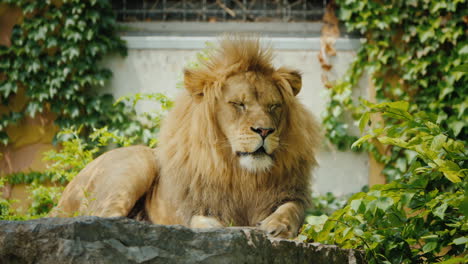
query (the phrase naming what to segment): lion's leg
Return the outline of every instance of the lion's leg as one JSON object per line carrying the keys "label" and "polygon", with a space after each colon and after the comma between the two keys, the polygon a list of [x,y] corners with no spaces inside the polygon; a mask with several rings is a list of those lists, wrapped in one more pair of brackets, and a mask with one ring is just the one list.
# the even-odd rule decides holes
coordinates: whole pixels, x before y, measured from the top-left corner
{"label": "lion's leg", "polygon": [[[137,199],[136,197],[140,194],[134,194],[134,192],[127,191],[122,193],[116,194],[111,195],[95,208],[96,212],[89,212],[88,215],[95,215],[101,217],[118,217],[127,216],[135,204]],[[88,210],[85,207],[82,211]]]}
{"label": "lion's leg", "polygon": [[304,210],[302,205],[298,202],[288,202],[278,207],[278,208],[269,216],[258,224],[259,228],[267,232],[271,236],[275,237],[288,238],[292,238],[296,236],[304,217]]}
{"label": "lion's leg", "polygon": [[196,216],[192,216],[189,226],[192,228],[220,228],[224,226],[216,219],[212,217],[205,216],[199,215],[194,215]]}
{"label": "lion's leg", "polygon": [[114,149],[100,156],[90,163],[68,184],[63,193],[58,205],[51,214],[51,216],[60,216],[64,217],[78,215],[91,215],[103,217],[122,216],[127,216],[135,204],[150,188],[158,175],[159,166],[153,149],[142,146],[134,146],[122,148]]}

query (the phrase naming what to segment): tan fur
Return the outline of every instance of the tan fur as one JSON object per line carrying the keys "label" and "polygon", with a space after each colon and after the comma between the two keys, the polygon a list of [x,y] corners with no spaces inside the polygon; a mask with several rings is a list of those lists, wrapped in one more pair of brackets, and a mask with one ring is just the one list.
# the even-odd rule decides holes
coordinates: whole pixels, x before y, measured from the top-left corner
{"label": "tan fur", "polygon": [[145,193],[151,185],[157,173],[157,163],[152,149],[144,146],[134,146],[123,148],[115,149],[102,155],[87,165],[66,187],[58,204],[50,214],[50,216],[69,217],[76,215],[91,215],[104,217],[125,216],[129,213],[137,200]]}
{"label": "tan fur", "polygon": [[[133,184],[147,184],[146,211],[151,222],[162,224],[179,224],[195,227],[209,227],[237,225],[258,226],[273,236],[290,237],[295,235],[303,220],[305,209],[308,205],[310,194],[310,172],[316,164],[315,150],[319,143],[318,127],[312,116],[296,98],[302,86],[301,77],[298,72],[284,68],[276,69],[271,65],[272,51],[268,48],[263,48],[257,38],[241,36],[227,36],[222,39],[218,48],[210,53],[208,60],[202,62],[199,68],[186,70],[184,80],[187,92],[180,96],[162,126],[159,146],[155,150],[157,172],[146,170],[147,176],[137,178],[131,173],[119,176],[119,180],[127,181],[126,187],[101,184],[110,181],[104,180],[94,183],[91,191],[104,193],[107,197],[133,188]],[[100,163],[99,159],[88,166],[95,170],[105,167],[99,178],[107,177],[128,161],[122,160],[111,165]],[[72,181],[67,188],[78,190],[89,185],[91,179],[82,179],[78,182]],[[73,194],[66,189],[61,205],[77,198],[77,190]],[[275,130],[263,139],[254,128],[267,128]],[[112,203],[104,203],[103,197],[91,202],[106,207]],[[252,155],[259,147],[263,147],[265,154]],[[148,164],[140,164],[134,168],[139,173]],[[134,203],[139,197],[134,195],[127,199]],[[151,189],[148,182],[149,178],[154,181]],[[90,168],[86,168],[78,177]]]}

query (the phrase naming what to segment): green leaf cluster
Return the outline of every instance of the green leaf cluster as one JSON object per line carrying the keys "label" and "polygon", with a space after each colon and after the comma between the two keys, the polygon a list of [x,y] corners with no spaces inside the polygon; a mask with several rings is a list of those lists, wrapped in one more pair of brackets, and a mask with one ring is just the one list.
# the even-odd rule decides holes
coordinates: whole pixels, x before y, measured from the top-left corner
{"label": "green leaf cluster", "polygon": [[[380,103],[401,100],[410,102],[412,106],[408,111],[412,113],[423,111],[436,117],[435,121],[450,137],[463,140],[468,139],[468,116],[467,112],[468,100],[468,86],[467,73],[463,71],[468,60],[468,39],[466,34],[468,5],[466,0],[391,0],[387,1],[357,0],[337,0],[339,17],[350,31],[359,32],[364,38],[354,60],[345,76],[334,84],[329,93],[330,98],[323,123],[330,141],[342,150],[348,149],[357,138],[349,133],[349,124],[344,121],[348,112],[357,121],[366,110],[352,98],[352,93],[363,73],[367,72],[376,91],[376,101]],[[409,161],[399,147],[395,147],[387,157],[381,157],[373,145],[365,144],[360,149],[370,151],[376,155],[376,159],[389,164],[392,168],[388,167],[383,173],[391,180],[404,172],[396,165],[409,166]],[[366,126],[368,120],[362,119],[360,126]],[[392,120],[385,118],[385,122]]]}
{"label": "green leaf cluster", "polygon": [[437,116],[421,112],[414,114],[408,112],[411,107],[406,101],[375,104],[364,102],[368,110],[362,117],[365,121],[372,113],[379,113],[399,122],[388,123],[384,128],[376,128],[353,144],[357,146],[369,140],[378,140],[384,144],[396,146],[407,154],[410,166],[401,168],[404,172],[401,178],[395,180],[388,184],[372,186],[367,193],[361,191],[350,198],[344,208],[336,211],[329,217],[325,215],[310,217],[309,224],[304,227],[301,237],[306,240],[330,244],[335,244],[345,248],[358,248],[366,251],[370,263],[432,263],[436,262],[453,263],[468,263],[468,198],[465,194],[468,190],[467,148],[465,142],[451,138],[443,127],[436,124]]}
{"label": "green leaf cluster", "polygon": [[[34,117],[37,113],[52,112],[56,117],[55,124],[62,128],[83,126],[82,136],[86,137],[93,127],[104,127],[117,128],[133,133],[137,124],[132,122],[133,112],[125,105],[114,106],[114,100],[111,95],[99,93],[99,90],[112,75],[109,69],[102,67],[99,62],[108,54],[115,53],[126,54],[125,44],[116,33],[117,25],[110,3],[104,0],[86,1],[67,0],[59,1],[43,1],[7,0],[2,2],[22,9],[22,22],[14,27],[11,38],[11,47],[0,46],[0,103],[6,110],[0,116],[0,141],[6,145],[9,140],[5,130],[8,125],[17,124],[27,117]],[[25,105],[19,109],[13,109],[9,107],[15,98],[24,94],[27,100]]]}
{"label": "green leaf cluster", "polygon": [[323,195],[318,194],[314,192],[311,198],[311,207],[307,210],[306,215],[305,223],[312,223],[309,221],[314,221],[314,216],[329,215],[335,211],[342,208],[346,203],[349,197],[350,196],[335,196],[332,192],[328,192]]}

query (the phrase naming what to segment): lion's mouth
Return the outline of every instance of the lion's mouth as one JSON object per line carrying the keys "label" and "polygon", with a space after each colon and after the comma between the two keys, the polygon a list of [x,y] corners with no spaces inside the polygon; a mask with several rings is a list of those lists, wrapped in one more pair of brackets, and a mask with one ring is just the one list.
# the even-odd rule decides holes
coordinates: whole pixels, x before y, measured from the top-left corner
{"label": "lion's mouth", "polygon": [[241,151],[236,152],[238,156],[245,156],[250,155],[254,156],[265,155],[269,155],[266,152],[266,151],[263,146],[259,148],[256,151],[252,152],[239,152]]}

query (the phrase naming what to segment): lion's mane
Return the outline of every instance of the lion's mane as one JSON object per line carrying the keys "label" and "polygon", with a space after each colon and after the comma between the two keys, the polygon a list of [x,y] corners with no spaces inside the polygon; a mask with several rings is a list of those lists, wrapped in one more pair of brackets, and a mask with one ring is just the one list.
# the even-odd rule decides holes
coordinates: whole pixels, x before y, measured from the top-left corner
{"label": "lion's mane", "polygon": [[[155,181],[168,187],[173,195],[172,201],[179,217],[187,224],[192,215],[213,215],[225,224],[244,225],[254,225],[269,215],[280,204],[289,201],[297,201],[306,207],[309,202],[311,177],[312,168],[316,165],[315,152],[320,140],[318,126],[313,117],[297,99],[294,92],[283,92],[282,96],[286,105],[286,129],[280,136],[280,147],[275,151],[273,168],[265,172],[252,172],[238,167],[225,138],[218,125],[216,117],[216,101],[222,91],[222,84],[228,77],[241,72],[253,71],[272,76],[280,85],[287,86],[290,91],[294,88],[285,80],[281,69],[276,69],[272,64],[272,51],[270,47],[263,48],[257,37],[227,37],[222,38],[219,46],[209,52],[207,59],[199,59],[200,67],[187,70],[185,74],[191,76],[190,80],[185,80],[186,89],[192,92],[186,92],[177,99],[174,107],[163,123],[158,147],[154,150],[160,165],[159,177]],[[146,201],[151,209],[151,197]],[[152,218],[150,209],[148,215]],[[159,191],[155,187],[153,192]]]}

